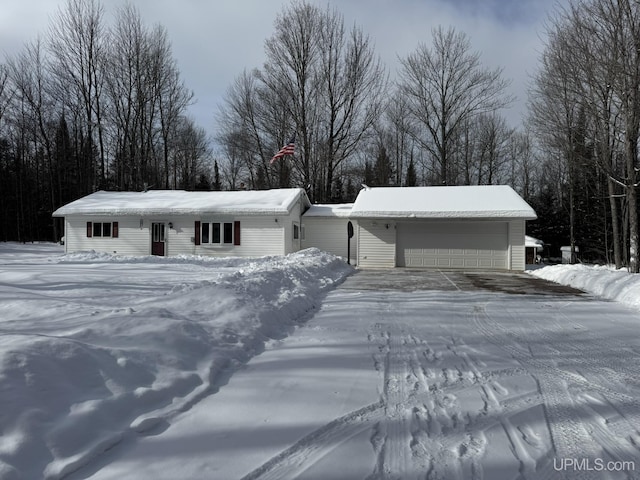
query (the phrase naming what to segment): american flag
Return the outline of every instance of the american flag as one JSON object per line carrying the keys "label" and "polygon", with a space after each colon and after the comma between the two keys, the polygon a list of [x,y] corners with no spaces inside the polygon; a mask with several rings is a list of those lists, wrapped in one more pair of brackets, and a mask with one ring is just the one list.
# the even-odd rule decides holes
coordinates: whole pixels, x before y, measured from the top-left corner
{"label": "american flag", "polygon": [[293,155],[295,146],[295,134],[287,144],[282,147],[272,158],[270,162],[272,164],[278,159],[283,157],[286,155]]}

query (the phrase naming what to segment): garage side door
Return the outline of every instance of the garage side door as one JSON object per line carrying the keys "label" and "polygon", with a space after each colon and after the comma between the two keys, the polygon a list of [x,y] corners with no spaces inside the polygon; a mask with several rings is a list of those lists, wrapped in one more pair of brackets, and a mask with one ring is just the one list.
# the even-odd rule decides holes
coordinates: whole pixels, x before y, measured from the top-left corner
{"label": "garage side door", "polygon": [[508,222],[418,222],[398,224],[397,239],[397,258],[398,266],[414,267],[455,268],[478,269],[482,268],[497,269],[508,269]]}

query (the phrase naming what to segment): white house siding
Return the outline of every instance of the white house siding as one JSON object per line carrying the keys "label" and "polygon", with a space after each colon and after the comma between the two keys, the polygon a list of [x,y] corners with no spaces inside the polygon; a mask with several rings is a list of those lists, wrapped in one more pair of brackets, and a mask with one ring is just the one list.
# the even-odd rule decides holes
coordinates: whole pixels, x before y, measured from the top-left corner
{"label": "white house siding", "polygon": [[284,253],[287,254],[299,251],[301,247],[300,238],[300,229],[298,232],[298,239],[293,239],[294,223],[300,227],[301,221],[301,216],[303,212],[302,199],[300,199],[293,206],[289,215],[284,217],[278,217],[278,221],[284,229],[283,236],[284,234]]}
{"label": "white house siding", "polygon": [[510,269],[520,271],[525,269],[525,220],[512,220],[509,224],[509,240],[511,255],[511,262]]}
{"label": "white house siding", "polygon": [[437,220],[423,222],[419,221],[399,223],[397,231],[397,266],[414,267],[480,269],[509,269],[509,242],[507,222],[484,221],[450,221]]}
{"label": "white house siding", "polygon": [[[241,238],[240,245],[231,245],[215,246],[203,244],[195,247],[195,253],[199,255],[205,255],[225,257],[239,256],[244,257],[272,255],[283,255],[285,250],[284,241],[285,222],[290,221],[289,217],[279,217],[269,216],[267,217],[230,217],[202,218],[201,222],[226,221],[240,221]],[[194,232],[193,224],[190,231]],[[274,219],[279,218],[277,223]]]}
{"label": "white house siding", "polygon": [[[347,228],[349,218],[321,217],[303,217],[302,221],[305,233],[302,243],[302,248],[307,248],[314,247],[341,257],[347,258],[348,243]],[[351,240],[351,259],[355,262],[357,258],[357,254],[358,230],[356,226],[357,222],[355,220],[351,222],[354,226],[354,236]]]}
{"label": "white house siding", "polygon": [[358,266],[362,268],[387,268],[396,266],[396,229],[395,222],[387,220],[380,220],[376,221],[368,220],[358,220],[358,240],[357,245],[358,257]]}
{"label": "white house siding", "polygon": [[[185,217],[168,217],[168,219],[148,220],[145,219],[144,224],[149,229],[148,233],[149,237],[148,241],[149,243],[147,254],[151,254],[151,223],[156,221],[165,223],[165,234],[166,238],[165,249],[165,255],[168,256],[184,254],[195,254],[194,236],[195,218]],[[171,230],[167,224],[171,223],[173,227]]]}
{"label": "white house siding", "polygon": [[[92,250],[123,255],[148,255],[150,251],[149,223],[140,228],[139,218],[125,217],[70,216],[66,217],[65,228],[65,251],[69,252],[86,251]],[[107,237],[86,237],[86,226],[87,222],[118,222],[119,233],[117,238]]]}

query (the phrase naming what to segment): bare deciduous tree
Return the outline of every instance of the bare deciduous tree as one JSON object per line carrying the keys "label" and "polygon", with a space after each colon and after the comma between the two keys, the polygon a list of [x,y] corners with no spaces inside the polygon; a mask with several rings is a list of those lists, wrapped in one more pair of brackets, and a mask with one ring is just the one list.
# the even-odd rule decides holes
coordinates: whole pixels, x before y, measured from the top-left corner
{"label": "bare deciduous tree", "polygon": [[317,163],[316,132],[318,121],[319,91],[317,65],[319,61],[321,44],[319,38],[321,13],[318,8],[302,1],[285,8],[275,21],[275,34],[264,43],[267,60],[260,75],[262,81],[278,100],[277,104],[286,108],[287,120],[278,138],[272,143],[274,151],[287,141],[292,132],[297,132],[297,153],[293,160],[293,165],[302,184],[317,187],[319,169]]}
{"label": "bare deciduous tree", "polygon": [[159,25],[150,30],[144,25],[137,9],[129,4],[117,11],[116,21],[111,34],[112,41],[107,57],[108,73],[106,80],[112,115],[111,121],[113,142],[116,146],[114,175],[118,183],[130,188],[141,188],[144,183],[166,188],[181,182],[174,175],[181,170],[170,164],[172,158],[177,158],[173,151],[177,148],[185,148],[178,145],[179,126],[182,122],[181,117],[194,96],[183,83],[171,52],[167,31]]}
{"label": "bare deciduous tree", "polygon": [[[540,74],[536,75],[532,112],[537,133],[563,155],[569,179],[569,193],[571,206],[575,192],[574,179],[585,172],[585,164],[591,163],[592,170],[596,168],[606,175],[606,185],[611,222],[615,263],[620,267],[626,255],[631,272],[638,272],[638,214],[637,203],[638,141],[640,137],[640,4],[627,0],[590,0],[580,2],[574,1],[552,19]],[[627,216],[620,211],[619,202],[621,195],[628,212]],[[571,215],[572,231],[574,223]]]}
{"label": "bare deciduous tree", "polygon": [[0,64],[0,124],[8,107],[11,95],[10,93],[8,69],[7,69],[6,65]]}
{"label": "bare deciduous tree", "polygon": [[331,199],[334,177],[334,171],[345,160],[351,156],[360,144],[363,137],[382,113],[382,91],[386,84],[385,71],[375,57],[370,41],[360,29],[354,27],[348,34],[345,33],[343,17],[335,11],[324,13],[320,30],[321,52],[320,73],[321,77],[320,88],[324,108],[321,114],[321,139],[326,145],[324,158],[325,168],[325,184],[324,199]]}
{"label": "bare deciduous tree", "polygon": [[[356,26],[346,32],[343,17],[335,11],[324,11],[306,2],[293,2],[275,21],[275,34],[264,43],[267,59],[263,69],[239,77],[229,92],[220,116],[224,120],[219,137],[228,142],[237,142],[241,138],[243,146],[248,148],[245,157],[248,176],[253,185],[272,185],[287,186],[292,182],[310,188],[310,196],[315,200],[323,201],[333,198],[336,172],[353,156],[367,133],[381,114],[381,98],[387,75],[375,56],[369,39]],[[296,132],[296,155],[292,158],[270,165],[270,157]]]}
{"label": "bare deciduous tree", "polygon": [[59,222],[52,222],[50,214],[57,207],[99,188],[140,189],[144,185],[159,187],[180,186],[192,187],[198,177],[198,188],[206,188],[209,156],[204,132],[183,117],[192,95],[181,80],[166,30],[162,27],[146,28],[136,9],[129,5],[118,10],[115,23],[109,29],[103,17],[103,10],[98,0],[68,0],[53,18],[45,39],[25,45],[24,50],[0,69],[0,186],[6,203],[0,210],[0,231],[7,232],[5,240],[60,239]]}
{"label": "bare deciduous tree", "polygon": [[[58,83],[59,94],[71,101],[79,100],[84,116],[84,126],[86,130],[86,143],[85,148],[88,161],[91,161],[95,131],[99,148],[98,185],[105,185],[107,172],[103,131],[103,95],[104,77],[102,68],[107,42],[107,33],[104,21],[103,7],[95,0],[67,0],[65,7],[60,9],[50,27],[48,38],[48,46],[53,62],[53,70]],[[95,180],[89,179],[93,184],[86,186],[90,189],[94,188]],[[74,93],[68,94],[70,88],[74,89]]]}
{"label": "bare deciduous tree", "polygon": [[[43,54],[41,39],[37,40],[26,45],[22,53],[8,61],[8,69],[15,91],[14,100],[22,105],[22,108],[28,108],[31,121],[35,130],[34,134],[38,136],[38,143],[43,148],[47,174],[49,198],[49,207],[53,210],[57,204],[56,191],[56,175],[53,152],[54,145],[53,141],[54,133],[51,122],[50,112],[55,110],[55,102],[51,95],[51,87],[47,72],[46,61]],[[57,224],[54,222],[54,235],[57,239]]]}
{"label": "bare deciduous tree", "polygon": [[565,38],[566,30],[562,29],[549,36],[550,47],[543,53],[541,68],[535,76],[530,107],[531,120],[541,140],[559,153],[558,157],[567,178],[569,201],[569,220],[571,255],[574,260],[576,253],[574,195],[575,177],[575,166],[577,162],[577,144],[580,140],[577,135],[581,105],[580,98],[573,87],[570,68],[569,51],[565,45]]}
{"label": "bare deciduous tree", "polygon": [[455,144],[461,128],[465,122],[480,114],[493,112],[509,104],[513,99],[504,93],[509,83],[502,78],[502,69],[488,69],[482,67],[479,53],[471,53],[471,43],[466,35],[451,28],[445,31],[441,26],[433,30],[433,45],[430,49],[426,44],[421,44],[414,53],[401,60],[400,84],[403,93],[407,98],[411,113],[421,130],[416,137],[422,148],[430,152],[434,165],[434,176],[437,183],[445,185],[454,183],[451,173]]}

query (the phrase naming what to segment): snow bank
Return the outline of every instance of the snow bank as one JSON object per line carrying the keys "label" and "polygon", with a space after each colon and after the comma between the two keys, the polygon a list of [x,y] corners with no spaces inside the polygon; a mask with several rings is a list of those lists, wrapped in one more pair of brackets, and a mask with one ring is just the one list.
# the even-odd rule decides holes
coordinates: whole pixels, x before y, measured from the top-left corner
{"label": "snow bank", "polygon": [[602,266],[572,265],[553,265],[530,271],[532,275],[558,283],[574,287],[601,297],[613,300],[635,308],[640,309],[640,275],[629,273],[625,270],[616,270],[610,267]]}
{"label": "snow bank", "polygon": [[287,256],[243,259],[120,257],[94,253],[42,255],[0,245],[0,381],[0,432],[0,479],[61,478],[89,462],[92,458],[132,435],[149,434],[165,428],[167,420],[184,411],[225,384],[231,372],[264,349],[267,342],[287,336],[299,324],[309,318],[326,293],[353,271],[336,257],[311,249]]}

